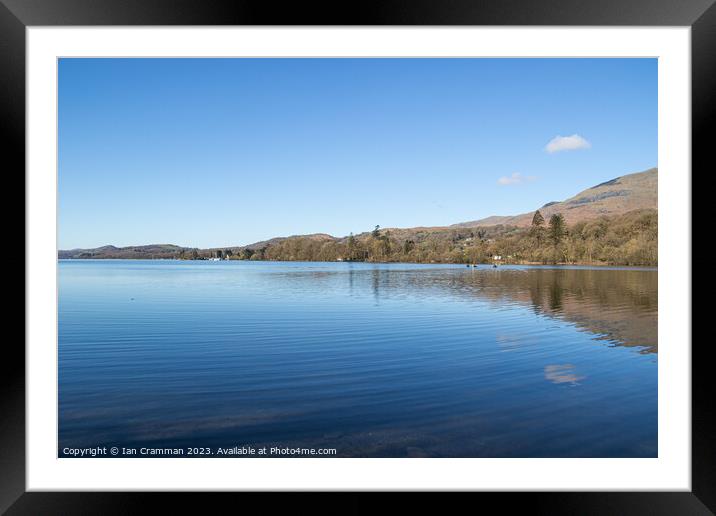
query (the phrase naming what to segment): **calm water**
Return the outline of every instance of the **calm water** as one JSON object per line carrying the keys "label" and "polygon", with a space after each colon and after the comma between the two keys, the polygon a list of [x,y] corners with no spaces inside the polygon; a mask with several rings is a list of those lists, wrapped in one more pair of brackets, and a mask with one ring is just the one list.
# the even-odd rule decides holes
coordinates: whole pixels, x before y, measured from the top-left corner
{"label": "calm water", "polygon": [[381,457],[652,457],[657,455],[657,271],[651,270],[522,267],[468,268],[461,266],[342,263],[99,261],[60,261],[59,267],[59,455],[64,447],[259,447],[336,448],[336,456]]}

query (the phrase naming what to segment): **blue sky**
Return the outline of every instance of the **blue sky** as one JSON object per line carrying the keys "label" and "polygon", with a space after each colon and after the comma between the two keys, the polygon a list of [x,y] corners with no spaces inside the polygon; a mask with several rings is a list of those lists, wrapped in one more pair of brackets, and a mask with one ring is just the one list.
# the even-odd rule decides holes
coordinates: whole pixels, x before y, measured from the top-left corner
{"label": "blue sky", "polygon": [[240,245],[276,236],[324,232],[339,236],[371,230],[373,226],[402,227],[447,225],[488,216],[522,213],[620,175],[657,166],[657,59],[60,59],[59,70],[59,248],[168,243],[196,247]]}

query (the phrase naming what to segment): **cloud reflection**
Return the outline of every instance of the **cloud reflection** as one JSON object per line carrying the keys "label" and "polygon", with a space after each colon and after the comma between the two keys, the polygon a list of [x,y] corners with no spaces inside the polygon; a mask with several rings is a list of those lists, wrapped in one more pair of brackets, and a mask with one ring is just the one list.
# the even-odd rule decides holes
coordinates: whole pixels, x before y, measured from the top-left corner
{"label": "cloud reflection", "polygon": [[558,384],[569,383],[573,385],[577,385],[579,381],[584,379],[586,376],[578,376],[574,371],[574,365],[570,364],[555,364],[545,366],[544,371],[545,379],[553,383]]}

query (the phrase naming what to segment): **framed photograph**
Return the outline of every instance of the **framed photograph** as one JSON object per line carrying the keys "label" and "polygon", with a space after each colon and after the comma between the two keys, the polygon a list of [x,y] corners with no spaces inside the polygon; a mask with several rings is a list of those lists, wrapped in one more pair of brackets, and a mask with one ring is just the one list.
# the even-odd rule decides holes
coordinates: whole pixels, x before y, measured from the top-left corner
{"label": "framed photograph", "polygon": [[542,513],[710,514],[714,509],[714,429],[705,358],[692,345],[691,169],[705,164],[705,124],[713,118],[715,9],[708,0],[684,2],[677,8],[634,0],[599,9],[577,2],[566,6],[549,1],[445,6],[391,2],[369,5],[351,17],[312,7],[276,12],[252,2],[198,6],[159,2],[2,2],[3,116],[10,130],[6,152],[25,176],[25,347],[14,346],[4,382],[0,509],[16,514],[94,512],[137,512],[151,491],[410,491],[531,492],[520,500]]}

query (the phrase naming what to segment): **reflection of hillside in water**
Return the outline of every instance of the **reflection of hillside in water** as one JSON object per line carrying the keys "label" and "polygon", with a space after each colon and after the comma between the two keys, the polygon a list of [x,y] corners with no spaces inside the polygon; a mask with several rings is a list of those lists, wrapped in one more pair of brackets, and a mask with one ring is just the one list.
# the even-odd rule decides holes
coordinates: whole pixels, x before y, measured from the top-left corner
{"label": "reflection of hillside in water", "polygon": [[657,352],[658,283],[656,271],[627,270],[544,269],[538,268],[525,270],[479,270],[460,279],[467,284],[472,295],[497,301],[507,301],[531,305],[535,311],[541,314],[563,319],[579,327],[625,346],[643,346],[645,352]]}
{"label": "reflection of hillside in water", "polygon": [[657,270],[619,269],[577,269],[537,267],[526,268],[441,268],[408,269],[397,266],[381,268],[352,267],[348,270],[300,271],[280,274],[282,287],[306,288],[307,279],[317,296],[331,291],[342,292],[345,287],[344,279],[347,275],[349,291],[354,295],[370,294],[378,305],[382,300],[418,298],[426,302],[430,297],[486,300],[499,305],[517,304],[530,307],[538,314],[561,319],[618,345],[643,347],[646,353],[657,353],[658,275]]}
{"label": "reflection of hillside in water", "polygon": [[658,273],[652,270],[570,269],[531,268],[527,269],[493,269],[479,268],[452,272],[431,270],[405,275],[404,271],[374,270],[370,273],[371,288],[376,299],[393,297],[406,290],[396,287],[409,285],[412,293],[442,296],[446,294],[446,288],[454,295],[464,298],[478,298],[496,302],[530,306],[539,314],[562,319],[619,345],[644,347],[644,352],[657,353]]}

